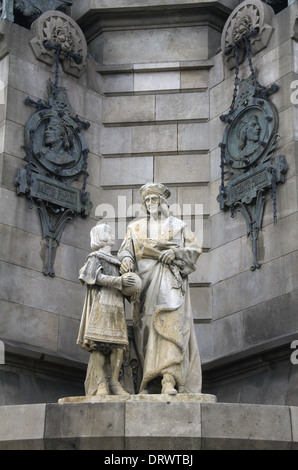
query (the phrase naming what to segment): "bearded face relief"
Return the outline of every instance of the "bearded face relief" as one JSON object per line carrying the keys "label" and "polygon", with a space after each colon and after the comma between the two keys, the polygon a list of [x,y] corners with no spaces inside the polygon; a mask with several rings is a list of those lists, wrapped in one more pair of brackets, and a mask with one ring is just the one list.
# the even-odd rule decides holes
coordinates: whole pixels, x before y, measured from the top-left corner
{"label": "bearded face relief", "polygon": [[47,160],[56,165],[65,165],[74,163],[74,159],[71,153],[73,146],[73,136],[71,131],[63,121],[62,119],[52,118],[49,122],[45,130],[44,137],[44,141],[45,145],[42,152]]}
{"label": "bearded face relief", "polygon": [[238,132],[240,140],[239,148],[240,152],[240,157],[245,158],[249,157],[256,149],[259,145],[260,136],[261,128],[259,124],[257,116],[253,116],[255,117],[247,122],[240,122]]}

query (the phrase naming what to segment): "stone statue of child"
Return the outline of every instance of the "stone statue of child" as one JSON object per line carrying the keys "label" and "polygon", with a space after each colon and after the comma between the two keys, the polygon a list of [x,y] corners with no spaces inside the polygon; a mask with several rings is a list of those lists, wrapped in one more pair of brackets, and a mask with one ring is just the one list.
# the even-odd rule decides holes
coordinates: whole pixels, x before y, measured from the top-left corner
{"label": "stone statue of child", "polygon": [[128,395],[119,382],[119,374],[123,359],[124,352],[128,349],[128,339],[122,290],[133,288],[135,281],[132,274],[125,276],[119,275],[120,261],[111,254],[111,248],[114,244],[115,239],[111,229],[107,224],[98,224],[90,231],[92,252],[88,256],[84,265],[81,269],[79,277],[82,284],[88,286],[77,340],[77,344],[85,350],[91,353],[88,365],[85,383],[85,392],[87,396],[111,394],[118,395]]}

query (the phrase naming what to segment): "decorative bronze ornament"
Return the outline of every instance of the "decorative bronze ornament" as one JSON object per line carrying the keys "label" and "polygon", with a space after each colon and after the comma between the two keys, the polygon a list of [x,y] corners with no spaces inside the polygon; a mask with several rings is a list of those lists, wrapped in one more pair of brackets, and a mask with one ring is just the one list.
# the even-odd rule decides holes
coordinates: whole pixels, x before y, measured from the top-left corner
{"label": "decorative bronze ornament", "polygon": [[[276,194],[276,184],[285,182],[285,175],[287,171],[287,164],[284,156],[273,156],[277,148],[279,119],[277,110],[269,99],[269,95],[277,91],[278,87],[274,84],[267,88],[259,83],[252,63],[250,38],[258,34],[255,30],[247,32],[247,29],[243,27],[241,37],[234,47],[236,61],[235,66],[235,84],[232,103],[227,114],[220,116],[221,120],[227,124],[224,133],[223,140],[220,144],[221,150],[221,181],[220,192],[217,198],[222,211],[230,210],[232,218],[236,209],[242,213],[245,219],[247,228],[247,236],[251,236],[253,252],[253,263],[251,270],[259,269],[261,265],[258,260],[258,253],[257,244],[259,232],[262,227],[263,215],[267,194],[270,190],[273,201],[273,211],[274,223],[277,223]],[[239,50],[244,48],[246,52],[251,73],[248,79],[239,81]],[[245,27],[249,24],[245,19]]]}
{"label": "decorative bronze ornament", "polygon": [[[58,86],[59,76],[60,46],[55,46],[50,43],[46,46],[53,48],[56,52],[56,72],[55,83],[48,82],[48,101],[35,101],[27,97],[24,103],[37,107],[36,111],[29,120],[25,128],[25,146],[27,163],[26,167],[18,171],[14,181],[19,196],[23,195],[30,199],[30,209],[36,204],[40,216],[43,241],[41,255],[43,262],[43,274],[53,277],[55,274],[53,265],[57,248],[59,244],[65,225],[75,217],[80,216],[85,217],[89,216],[92,205],[90,198],[90,194],[86,192],[88,148],[83,133],[91,124],[81,121],[78,117],[73,115],[73,111],[68,99],[67,89]],[[83,174],[83,184],[81,189],[70,185],[76,179]]]}
{"label": "decorative bronze ornament", "polygon": [[227,163],[235,170],[244,170],[263,160],[261,157],[265,157],[271,142],[276,137],[278,126],[278,115],[276,109],[270,101],[255,96],[256,90],[252,80],[246,80],[241,82],[238,95],[235,103],[235,107],[232,120],[228,121],[223,138],[223,143],[225,147],[225,158]]}
{"label": "decorative bronze ornament", "polygon": [[[84,157],[87,147],[82,130],[87,126],[80,125],[77,119],[72,116],[72,109],[69,102],[66,89],[59,87],[56,91],[53,83],[49,80],[48,87],[49,100],[43,105],[39,103],[38,108],[43,107],[39,111],[32,116],[27,123],[25,131],[25,145],[27,149],[32,146],[32,152],[35,166],[40,174],[50,174],[60,180],[71,181],[83,171]],[[35,102],[28,98],[25,103],[35,105]]]}
{"label": "decorative bronze ornament", "polygon": [[55,10],[59,8],[65,9],[66,6],[72,5],[73,1],[71,0],[0,0],[1,18],[14,22],[15,16],[23,19],[26,25],[30,25],[37,18],[43,13],[50,10]]}

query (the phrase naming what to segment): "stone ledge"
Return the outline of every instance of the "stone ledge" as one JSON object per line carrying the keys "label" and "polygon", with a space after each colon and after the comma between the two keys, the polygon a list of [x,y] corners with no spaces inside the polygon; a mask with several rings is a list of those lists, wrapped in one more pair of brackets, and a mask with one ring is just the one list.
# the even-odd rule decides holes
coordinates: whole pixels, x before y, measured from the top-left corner
{"label": "stone ledge", "polygon": [[[213,0],[207,0],[207,2],[203,0],[133,0],[128,3],[127,0],[85,0],[85,2],[76,2],[72,8],[72,17],[78,22],[84,15],[99,13],[121,11],[132,11],[140,9],[156,10],[180,8],[189,8],[196,7],[202,3],[204,7],[206,3],[214,4]],[[238,4],[237,0],[219,0],[215,3],[225,11],[235,8]]]}
{"label": "stone ledge", "polygon": [[178,394],[174,396],[167,395],[163,394],[141,394],[137,395],[121,396],[112,395],[90,396],[81,396],[67,397],[59,399],[58,404],[75,403],[95,403],[124,402],[128,403],[132,402],[145,403],[151,403],[164,402],[168,403],[172,402],[185,403],[193,402],[200,403],[207,403],[216,402],[216,398],[214,395],[206,394]]}
{"label": "stone ledge", "polygon": [[265,450],[282,449],[287,450],[298,449],[298,407],[262,405],[185,402],[172,402],[152,401],[132,401],[126,402],[49,404],[6,406],[0,407],[0,449],[22,450],[37,449],[49,450],[64,449],[90,450],[95,449],[110,450],[187,450],[212,449],[216,450],[233,449]]}
{"label": "stone ledge", "polygon": [[104,75],[108,74],[147,73],[157,72],[194,70],[209,69],[214,66],[214,59],[204,59],[196,61],[186,61],[151,63],[153,62],[141,64],[118,64],[102,65],[96,68],[98,72]]}

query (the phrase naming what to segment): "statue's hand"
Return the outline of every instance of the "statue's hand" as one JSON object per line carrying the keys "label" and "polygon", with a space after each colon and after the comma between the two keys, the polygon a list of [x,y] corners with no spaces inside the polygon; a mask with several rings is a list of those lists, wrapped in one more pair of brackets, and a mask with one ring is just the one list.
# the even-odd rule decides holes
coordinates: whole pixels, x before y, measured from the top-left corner
{"label": "statue's hand", "polygon": [[135,280],[133,276],[131,275],[129,275],[125,277],[122,277],[122,286],[125,287],[129,287],[134,285],[135,284]]}
{"label": "statue's hand", "polygon": [[175,253],[173,249],[169,249],[164,251],[163,251],[159,257],[159,261],[163,264],[169,265],[175,258]]}
{"label": "statue's hand", "polygon": [[120,267],[120,273],[121,275],[128,272],[132,272],[135,270],[135,266],[133,262],[130,258],[126,257],[128,258],[124,258]]}

